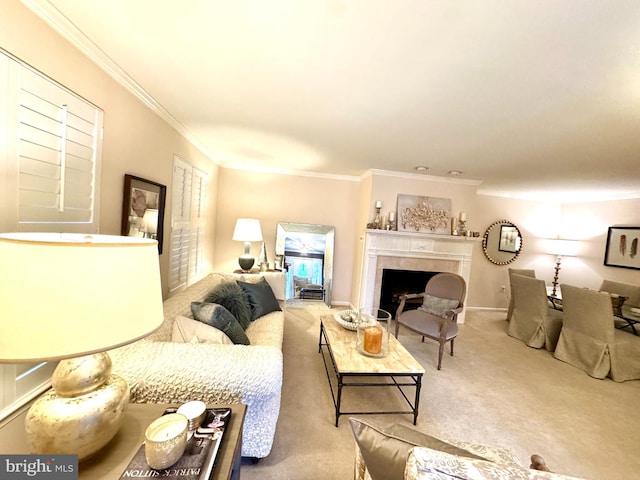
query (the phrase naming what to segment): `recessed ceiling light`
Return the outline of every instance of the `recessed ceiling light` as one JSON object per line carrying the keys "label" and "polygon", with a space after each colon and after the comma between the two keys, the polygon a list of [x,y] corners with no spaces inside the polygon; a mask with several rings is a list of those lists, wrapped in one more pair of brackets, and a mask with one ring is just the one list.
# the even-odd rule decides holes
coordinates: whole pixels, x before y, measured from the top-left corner
{"label": "recessed ceiling light", "polygon": [[423,172],[428,170],[428,167],[424,166],[419,166],[415,167],[415,170],[419,172]]}
{"label": "recessed ceiling light", "polygon": [[453,176],[458,176],[462,174],[464,172],[457,170],[451,170],[453,171],[449,171],[448,173]]}

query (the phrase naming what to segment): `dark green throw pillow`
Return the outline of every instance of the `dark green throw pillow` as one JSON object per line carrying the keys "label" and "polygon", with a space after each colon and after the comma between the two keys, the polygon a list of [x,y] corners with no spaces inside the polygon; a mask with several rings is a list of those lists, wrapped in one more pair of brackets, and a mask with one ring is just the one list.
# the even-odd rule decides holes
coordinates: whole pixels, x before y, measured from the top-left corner
{"label": "dark green throw pillow", "polygon": [[231,340],[235,344],[240,344],[249,345],[250,342],[244,330],[238,321],[226,308],[221,305],[213,303],[196,302],[192,302],[191,309],[195,319],[223,331]]}
{"label": "dark green throw pillow", "polygon": [[242,288],[234,281],[230,281],[219,284],[210,291],[205,298],[204,301],[208,303],[216,303],[225,307],[237,320],[245,331],[249,325],[252,318],[252,310],[249,301]]}
{"label": "dark green throw pillow", "polygon": [[252,313],[251,320],[254,320],[262,316],[272,312],[281,310],[280,306],[268,282],[263,277],[256,283],[252,283],[237,281],[237,282],[248,298]]}

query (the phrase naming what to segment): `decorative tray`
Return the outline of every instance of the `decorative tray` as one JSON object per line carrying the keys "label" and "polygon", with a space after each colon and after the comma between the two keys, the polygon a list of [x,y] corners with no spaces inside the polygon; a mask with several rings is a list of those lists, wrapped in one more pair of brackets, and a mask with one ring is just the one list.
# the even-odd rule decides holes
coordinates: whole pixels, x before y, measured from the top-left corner
{"label": "decorative tray", "polygon": [[334,318],[339,324],[345,328],[353,331],[357,330],[357,326],[358,310],[343,310],[333,314]]}

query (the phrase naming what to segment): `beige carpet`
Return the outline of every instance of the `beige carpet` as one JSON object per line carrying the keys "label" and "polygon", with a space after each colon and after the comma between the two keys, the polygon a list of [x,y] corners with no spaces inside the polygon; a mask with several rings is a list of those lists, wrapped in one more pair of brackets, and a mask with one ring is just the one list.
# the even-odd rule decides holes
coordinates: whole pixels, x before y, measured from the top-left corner
{"label": "beige carpet", "polygon": [[302,308],[310,310],[321,310],[325,312],[322,314],[327,314],[330,310],[328,306],[321,300],[303,299],[290,299],[286,301],[286,306],[288,309],[293,308]]}
{"label": "beige carpet", "polygon": [[[506,334],[507,324],[502,313],[469,312],[457,340],[454,357],[444,356],[442,371],[436,371],[437,343],[428,341],[421,345],[420,338],[401,329],[400,340],[425,368],[418,427],[428,433],[441,437],[495,445],[511,448],[525,463],[531,453],[540,453],[555,472],[592,479],[625,479],[640,478],[640,456],[639,452],[640,422],[637,413],[640,402],[640,381],[619,383],[591,378],[580,370],[554,359],[549,352],[533,349]],[[284,379],[282,405],[272,454],[255,465],[244,462],[241,473],[243,480],[274,479],[348,479],[353,477],[354,448],[348,417],[342,416],[338,429],[334,425],[334,409],[321,356],[318,352],[319,317],[332,312],[303,308],[292,308],[287,311],[284,345]],[[399,402],[397,393],[352,389],[345,401],[357,406],[379,401]],[[412,423],[409,415],[373,415],[366,419]]]}

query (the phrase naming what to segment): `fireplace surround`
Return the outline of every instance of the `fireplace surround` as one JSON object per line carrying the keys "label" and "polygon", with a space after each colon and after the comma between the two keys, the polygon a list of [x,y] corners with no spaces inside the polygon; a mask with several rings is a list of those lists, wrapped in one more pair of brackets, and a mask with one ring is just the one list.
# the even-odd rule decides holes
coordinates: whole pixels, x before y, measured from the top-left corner
{"label": "fireplace surround", "polygon": [[[361,281],[360,299],[360,306],[369,306],[380,307],[383,269],[419,271],[428,272],[452,272],[462,276],[466,282],[468,295],[470,272],[473,248],[480,239],[471,237],[377,230],[366,230],[364,237],[364,252]],[[458,323],[464,323],[466,310],[466,306],[462,313],[458,315]]]}

